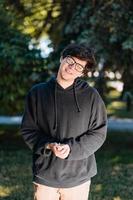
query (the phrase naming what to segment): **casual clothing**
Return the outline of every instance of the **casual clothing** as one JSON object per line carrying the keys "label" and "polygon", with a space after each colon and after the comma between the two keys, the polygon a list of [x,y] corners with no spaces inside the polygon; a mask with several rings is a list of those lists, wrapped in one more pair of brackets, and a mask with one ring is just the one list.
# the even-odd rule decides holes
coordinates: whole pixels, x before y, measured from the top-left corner
{"label": "casual clothing", "polygon": [[88,200],[89,193],[90,187],[90,185],[91,181],[87,181],[87,182],[78,186],[77,186],[70,188],[56,188],[50,187],[43,185],[38,184],[34,184],[34,192],[35,190],[34,196],[34,200],[66,200]]}
{"label": "casual clothing", "polygon": [[[29,92],[26,99],[26,105],[21,126],[21,130],[24,140],[33,151],[33,181],[39,184],[42,184],[46,186],[57,188],[68,188],[80,185],[91,179],[97,172],[95,157],[94,153],[99,149],[105,140],[107,127],[107,119],[105,107],[103,102],[97,91],[93,88],[89,86],[87,82],[77,78],[72,85],[65,89],[60,86],[55,78],[51,78],[48,82],[35,85]],[[53,142],[69,144],[71,150],[69,156],[65,159],[61,159],[55,156],[52,151],[46,148],[47,144]]]}

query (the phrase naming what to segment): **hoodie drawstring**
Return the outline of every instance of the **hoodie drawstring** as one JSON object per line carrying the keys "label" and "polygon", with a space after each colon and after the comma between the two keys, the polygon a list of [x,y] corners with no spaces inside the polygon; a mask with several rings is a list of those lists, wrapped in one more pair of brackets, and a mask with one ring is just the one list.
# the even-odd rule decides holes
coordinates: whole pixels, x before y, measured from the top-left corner
{"label": "hoodie drawstring", "polygon": [[57,128],[57,84],[55,80],[55,84],[54,97],[54,103],[55,115],[54,126],[53,128],[56,132]]}
{"label": "hoodie drawstring", "polygon": [[76,91],[76,86],[75,88],[76,82],[75,80],[73,86],[73,91],[74,97],[78,111],[79,113],[81,111],[78,101]]}

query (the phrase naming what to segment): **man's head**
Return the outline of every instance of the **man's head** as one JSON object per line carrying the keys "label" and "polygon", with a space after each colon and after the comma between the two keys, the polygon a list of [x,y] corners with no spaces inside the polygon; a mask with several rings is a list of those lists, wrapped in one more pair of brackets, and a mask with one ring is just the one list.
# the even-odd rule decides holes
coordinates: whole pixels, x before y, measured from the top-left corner
{"label": "man's head", "polygon": [[95,59],[91,49],[88,47],[82,44],[70,44],[61,52],[60,65],[58,72],[57,79],[59,80],[63,80],[68,82],[71,83],[78,77],[85,76],[87,76],[88,72],[94,67],[95,63]]}
{"label": "man's head", "polygon": [[85,61],[86,61],[86,65],[84,66],[83,67],[82,74],[83,76],[87,76],[88,72],[93,69],[96,64],[96,63],[95,59],[94,54],[91,49],[87,46],[83,44],[69,44],[61,53],[61,59],[63,59],[67,57],[72,57],[72,58],[74,57],[80,60]]}

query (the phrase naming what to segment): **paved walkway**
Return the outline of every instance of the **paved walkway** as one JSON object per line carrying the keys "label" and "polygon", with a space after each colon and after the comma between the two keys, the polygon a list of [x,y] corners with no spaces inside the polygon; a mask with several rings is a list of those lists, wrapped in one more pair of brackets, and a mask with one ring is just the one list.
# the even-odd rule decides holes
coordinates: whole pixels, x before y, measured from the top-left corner
{"label": "paved walkway", "polygon": [[20,116],[13,116],[15,117],[7,116],[0,116],[0,125],[19,125],[21,123],[22,117]]}
{"label": "paved walkway", "polygon": [[133,119],[125,119],[113,118],[109,118],[108,123],[108,129],[112,131],[116,131],[127,132],[132,132],[133,134]]}
{"label": "paved walkway", "polygon": [[[133,119],[123,119],[113,118],[109,118],[108,121],[108,129],[112,131],[119,131],[126,132],[124,131],[129,132],[133,132]],[[0,116],[0,125],[20,125],[22,118],[21,116],[16,116],[12,117],[8,116]]]}

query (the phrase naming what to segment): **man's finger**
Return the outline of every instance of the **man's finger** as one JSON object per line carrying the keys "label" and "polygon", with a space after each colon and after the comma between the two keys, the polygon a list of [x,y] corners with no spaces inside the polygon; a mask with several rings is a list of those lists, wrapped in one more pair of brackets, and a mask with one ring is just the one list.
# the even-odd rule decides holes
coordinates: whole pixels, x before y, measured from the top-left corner
{"label": "man's finger", "polygon": [[65,154],[68,150],[68,148],[66,147],[61,150],[60,151],[61,154]]}
{"label": "man's finger", "polygon": [[60,151],[64,148],[63,147],[59,145],[55,147],[58,148],[56,149]]}

